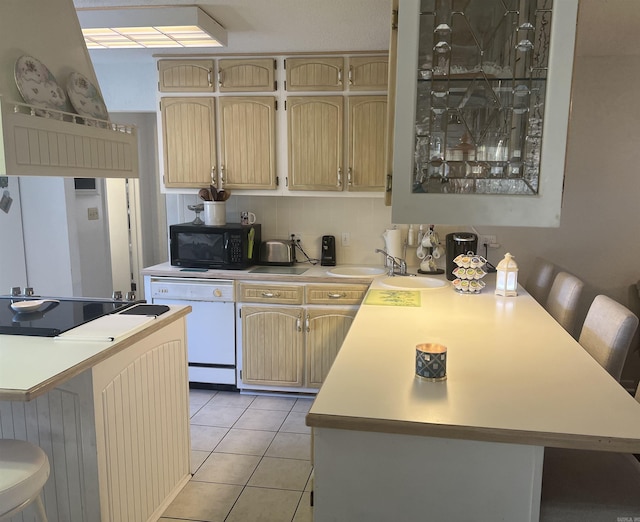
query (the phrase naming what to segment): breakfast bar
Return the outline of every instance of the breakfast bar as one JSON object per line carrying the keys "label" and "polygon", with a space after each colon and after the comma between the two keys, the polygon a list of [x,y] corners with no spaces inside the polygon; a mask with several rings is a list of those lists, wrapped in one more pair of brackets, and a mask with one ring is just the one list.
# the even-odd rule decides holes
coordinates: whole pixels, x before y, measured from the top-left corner
{"label": "breakfast bar", "polygon": [[41,447],[48,456],[52,471],[44,488],[45,507],[50,521],[83,522],[122,520],[156,520],[190,477],[189,461],[190,457],[188,391],[186,361],[185,319],[190,310],[189,306],[171,306],[160,315],[106,315],[67,331],[56,337],[41,337],[25,335],[0,335],[0,438],[28,440]]}
{"label": "breakfast bar", "polygon": [[[538,521],[544,448],[552,447],[640,453],[640,406],[529,294],[520,288],[518,297],[502,297],[494,295],[494,277],[489,275],[486,288],[479,294],[460,294],[450,287],[393,290],[374,282],[306,419],[314,434],[314,520],[321,522],[330,520],[407,521],[419,520]],[[422,343],[438,343],[447,347],[447,379],[437,383],[415,378],[415,347]]]}

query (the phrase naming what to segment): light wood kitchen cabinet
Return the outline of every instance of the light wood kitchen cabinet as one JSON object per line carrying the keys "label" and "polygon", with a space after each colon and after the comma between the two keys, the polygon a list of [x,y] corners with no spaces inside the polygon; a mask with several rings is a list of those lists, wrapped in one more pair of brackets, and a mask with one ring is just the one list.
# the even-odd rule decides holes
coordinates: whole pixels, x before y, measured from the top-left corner
{"label": "light wood kitchen cabinet", "polygon": [[309,96],[307,97],[288,97],[287,102],[289,172],[287,185],[290,190],[318,190],[337,191],[342,190],[343,144],[343,96]]}
{"label": "light wood kitchen cabinet", "polygon": [[347,187],[349,191],[384,191],[386,172],[385,158],[386,150],[387,102],[386,96],[353,96],[348,98],[348,160]]}
{"label": "light wood kitchen cabinet", "polygon": [[285,60],[286,78],[286,90],[291,92],[306,91],[340,91],[344,90],[343,74],[344,64],[344,58],[340,57],[305,57],[303,58],[288,58]]}
{"label": "light wood kitchen cabinet", "polygon": [[359,305],[364,297],[368,289],[368,285],[348,284],[349,285],[341,284],[336,285],[335,284],[307,284],[305,288],[305,302],[309,304],[334,305]]}
{"label": "light wood kitchen cabinet", "polygon": [[283,304],[302,304],[304,297],[304,287],[297,285],[258,283],[239,282],[237,286],[238,291],[238,295],[237,299],[241,302]]}
{"label": "light wood kitchen cabinet", "polygon": [[302,307],[266,306],[242,306],[242,381],[247,384],[270,385],[297,387],[303,386],[303,334],[302,330],[303,312]]}
{"label": "light wood kitchen cabinet", "polygon": [[287,98],[289,170],[288,185],[289,190],[315,190],[342,191],[345,187],[350,191],[383,191],[385,183],[385,168],[387,105],[386,96],[355,96],[347,98],[348,108],[348,167],[345,180],[342,154],[343,98],[338,96],[304,97]]}
{"label": "light wood kitchen cabinet", "polygon": [[325,308],[311,308],[306,311],[305,322],[305,347],[306,359],[305,363],[306,375],[306,386],[312,388],[320,388],[326,377],[339,351],[357,312],[355,309]]}
{"label": "light wood kitchen cabinet", "polygon": [[275,132],[275,113],[276,101],[275,97],[219,97],[221,147],[220,152],[220,188],[269,189],[276,189]]}
{"label": "light wood kitchen cabinet", "polygon": [[349,58],[348,83],[350,91],[371,90],[387,90],[389,70],[388,56],[355,56]]}
{"label": "light wood kitchen cabinet", "polygon": [[220,92],[268,92],[276,90],[275,77],[275,60],[271,58],[263,59],[222,59],[218,60],[218,83]]}
{"label": "light wood kitchen cabinet", "polygon": [[[161,168],[164,189],[184,189],[186,193],[209,185],[236,190],[277,192],[283,195],[301,195],[301,191],[325,192],[324,197],[336,192],[371,193],[384,191],[387,173],[384,163],[388,117],[382,109],[389,106],[385,95],[390,59],[385,55],[347,55],[339,56],[307,56],[258,58],[236,57],[209,59],[162,59],[158,61],[159,92],[177,93],[159,97],[161,109],[158,120],[163,160]],[[275,75],[284,62],[287,81],[278,83]],[[287,120],[277,114],[283,99]],[[211,92],[191,97],[188,93]]]}
{"label": "light wood kitchen cabinet", "polygon": [[157,65],[159,74],[158,88],[160,92],[215,92],[215,87],[213,81],[213,60],[198,59],[196,60],[182,60],[159,60]]}
{"label": "light wood kitchen cabinet", "polygon": [[274,284],[263,282],[238,282],[240,336],[238,344],[239,350],[238,359],[242,361],[241,377],[238,381],[238,388],[285,391],[290,388],[312,392],[321,386],[338,352],[356,314],[358,307],[367,291],[369,285],[355,284]]}
{"label": "light wood kitchen cabinet", "polygon": [[216,150],[215,145],[215,107],[213,98],[195,97],[166,97],[161,99],[161,108],[164,166],[164,183],[166,187],[189,187],[196,188],[207,186],[215,181]]}

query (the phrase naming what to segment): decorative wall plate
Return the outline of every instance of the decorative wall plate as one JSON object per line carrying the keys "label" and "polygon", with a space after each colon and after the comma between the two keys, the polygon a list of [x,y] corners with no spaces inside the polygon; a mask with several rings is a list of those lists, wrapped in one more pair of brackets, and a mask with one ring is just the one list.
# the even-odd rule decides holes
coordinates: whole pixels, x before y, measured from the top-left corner
{"label": "decorative wall plate", "polygon": [[97,88],[83,75],[77,72],[72,72],[69,76],[67,83],[67,93],[73,107],[79,115],[104,120],[108,120],[108,112],[105,104]]}
{"label": "decorative wall plate", "polygon": [[[25,102],[35,106],[62,111],[68,111],[67,97],[64,91],[58,84],[55,78],[45,65],[36,59],[27,55],[23,55],[16,61],[15,68],[15,79],[17,87]],[[43,115],[45,114],[38,111],[38,115]]]}

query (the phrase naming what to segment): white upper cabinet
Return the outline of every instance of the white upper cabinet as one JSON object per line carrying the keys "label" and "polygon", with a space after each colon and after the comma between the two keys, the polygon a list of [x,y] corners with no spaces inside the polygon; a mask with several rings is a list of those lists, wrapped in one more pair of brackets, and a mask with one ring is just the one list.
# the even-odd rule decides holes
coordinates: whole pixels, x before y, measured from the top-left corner
{"label": "white upper cabinet", "polygon": [[453,0],[399,0],[392,210],[393,223],[430,223],[557,227],[560,223],[578,0],[470,0],[463,5]]}

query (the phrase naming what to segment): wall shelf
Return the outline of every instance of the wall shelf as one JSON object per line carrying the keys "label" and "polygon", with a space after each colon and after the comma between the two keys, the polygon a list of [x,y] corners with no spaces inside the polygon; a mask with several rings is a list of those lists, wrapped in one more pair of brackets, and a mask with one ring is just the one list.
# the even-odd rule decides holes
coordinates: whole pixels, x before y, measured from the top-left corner
{"label": "wall shelf", "polygon": [[82,117],[74,114],[31,106],[26,104],[4,100],[0,96],[0,175],[23,176],[50,176],[100,178],[138,178],[137,130],[135,126],[112,123],[108,121]]}

